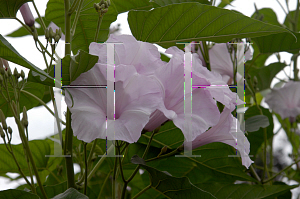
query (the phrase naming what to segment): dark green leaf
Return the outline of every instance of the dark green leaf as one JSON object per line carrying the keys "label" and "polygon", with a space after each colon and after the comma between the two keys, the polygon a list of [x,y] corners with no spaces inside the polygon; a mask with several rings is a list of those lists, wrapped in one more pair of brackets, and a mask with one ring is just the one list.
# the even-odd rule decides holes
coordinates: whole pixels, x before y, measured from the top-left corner
{"label": "dark green leaf", "polygon": [[3,199],[41,199],[38,196],[32,193],[31,193],[24,191],[20,190],[10,189],[8,190],[0,191],[0,198]]}
{"label": "dark green leaf", "polygon": [[[30,35],[30,34],[23,26],[21,27],[17,30],[5,36],[12,37],[20,37],[28,35]],[[36,27],[37,32],[39,36],[41,36],[45,34],[39,18],[37,18],[36,17],[35,22],[39,24],[41,26],[38,28]],[[45,17],[42,17],[43,20],[46,26],[47,28],[50,22],[45,19]]]}
{"label": "dark green leaf", "polygon": [[236,180],[251,181],[256,181],[244,172],[245,168],[241,162],[241,158],[236,155],[236,150],[232,147],[228,145],[223,143],[215,142],[200,147],[193,150],[192,155],[201,155],[201,157],[170,157],[149,162],[148,165],[152,166],[160,170],[165,170],[172,174],[173,176],[180,177],[186,176],[190,179],[192,183],[217,182],[232,183]]}
{"label": "dark green leaf", "polygon": [[264,22],[275,25],[280,26],[282,25],[278,22],[278,21],[276,13],[270,8],[263,8],[259,10],[257,11],[259,12],[255,12],[251,17],[251,18],[258,19],[261,17],[263,22]]}
{"label": "dark green leaf", "polygon": [[218,198],[226,198],[253,199],[273,199],[278,196],[285,192],[298,186],[298,185],[289,186],[287,185],[259,185],[237,184],[231,184],[211,183],[203,184],[195,184],[196,186],[209,192],[213,194]]}
{"label": "dark green leaf", "polygon": [[228,5],[232,5],[230,3],[235,0],[222,0],[218,6],[217,7],[223,8]]}
{"label": "dark green leaf", "polygon": [[151,2],[153,3],[154,7],[160,7],[169,5],[173,4],[177,4],[189,2],[198,2],[198,3],[210,5],[211,3],[207,0],[152,0]]}
{"label": "dark green leaf", "polygon": [[[18,53],[14,47],[0,34],[0,57],[12,62],[20,65],[31,70],[36,72],[36,73],[39,77],[41,81],[45,80],[46,78],[50,78],[53,82],[53,78],[51,77],[46,73],[45,72],[34,65]],[[0,7],[1,9],[1,5]]]}
{"label": "dark green leaf", "polygon": [[70,188],[65,191],[65,192],[54,197],[53,199],[89,199],[86,195],[82,194],[75,189],[74,188]]}
{"label": "dark green leaf", "polygon": [[32,1],[33,0],[11,0],[7,1],[0,1],[0,19],[10,18],[15,18],[17,13],[19,9],[24,3]]}
{"label": "dark green leaf", "polygon": [[[208,40],[216,42],[227,42],[234,38],[256,37],[283,32],[290,32],[283,28],[255,20],[238,13],[223,9],[198,3],[183,3],[181,4],[174,4],[154,9],[150,11],[130,11],[128,15],[128,21],[133,35],[139,40],[146,42],[156,43],[166,48],[174,45],[178,42],[186,42],[204,40]],[[286,33],[291,35],[293,37],[291,33]]]}
{"label": "dark green leaf", "polygon": [[[258,90],[256,91],[261,91],[270,88],[271,83],[273,79],[277,74],[277,73],[281,71],[285,68],[286,64],[285,63],[275,62],[277,63],[272,63],[267,66],[259,68],[255,68],[253,67],[248,70],[248,74],[252,75],[251,76],[251,80],[253,83],[253,79],[255,75],[256,76],[258,83],[257,81],[257,86]],[[246,95],[248,95],[250,94],[248,89],[246,89]]]}
{"label": "dark green leaf", "polygon": [[[31,93],[41,99],[43,97],[44,91],[44,86],[40,84],[32,82],[27,82],[22,90]],[[34,108],[39,102],[31,96],[28,94],[21,91],[20,95],[20,99],[19,102],[21,110],[23,110],[23,106],[26,106],[26,109],[29,110],[32,108]],[[11,117],[14,115],[13,114],[6,101],[2,96],[0,99],[0,110],[1,108],[6,117]],[[8,84],[9,89],[8,89],[10,96],[11,99],[14,99],[14,93],[12,88],[10,84]],[[5,93],[6,97],[7,97],[6,91]]]}
{"label": "dark green leaf", "polygon": [[173,199],[186,198],[203,198],[201,199],[216,198],[213,195],[206,191],[198,188],[191,183],[187,177],[184,177],[180,178],[174,177],[169,174],[165,172],[160,171],[152,167],[146,165],[144,160],[141,158],[137,156],[133,156],[131,160],[133,164],[138,164],[149,172],[151,184],[151,187],[166,196]]}
{"label": "dark green leaf", "polygon": [[258,37],[252,39],[258,46],[260,52],[263,53],[270,53],[286,51],[286,52],[293,51],[299,51],[300,47],[300,33],[296,33],[294,32],[292,33],[296,36],[297,40],[296,40],[294,36],[289,33],[281,33],[264,36]]}
{"label": "dark green leaf", "polygon": [[268,119],[269,118],[263,115],[256,115],[254,116],[253,116],[249,118],[245,121],[245,130],[249,132],[251,132],[258,131],[262,126],[262,128],[266,128],[270,124]]}
{"label": "dark green leaf", "polygon": [[[257,131],[253,132],[249,132],[247,136],[248,140],[250,143],[250,155],[252,155],[254,156],[250,158],[253,160],[255,160],[255,156],[258,150],[261,146],[264,141],[264,129],[261,128]],[[266,129],[267,131],[267,137],[268,139],[272,137],[273,135],[273,129],[274,127],[272,115],[269,110],[270,109],[266,109],[260,106],[260,108],[265,116],[267,116],[270,124]],[[244,115],[245,119],[246,120],[251,117],[258,115],[260,115],[260,112],[256,106],[253,106],[248,108]]]}
{"label": "dark green leaf", "polygon": [[[41,171],[47,168],[47,166],[49,158],[44,156],[46,155],[50,155],[50,147],[48,143],[43,140],[33,140],[28,142],[33,156],[34,161],[39,171]],[[0,154],[1,152],[0,161],[0,172],[3,173],[9,172],[18,173],[19,171],[17,166],[13,158],[9,152],[8,151],[4,144],[0,144]],[[19,145],[12,145],[13,151],[19,164],[21,169],[24,171],[25,175],[28,174],[28,166],[26,161],[25,158],[22,144],[17,144]],[[12,133],[16,133],[18,132],[14,132]]]}

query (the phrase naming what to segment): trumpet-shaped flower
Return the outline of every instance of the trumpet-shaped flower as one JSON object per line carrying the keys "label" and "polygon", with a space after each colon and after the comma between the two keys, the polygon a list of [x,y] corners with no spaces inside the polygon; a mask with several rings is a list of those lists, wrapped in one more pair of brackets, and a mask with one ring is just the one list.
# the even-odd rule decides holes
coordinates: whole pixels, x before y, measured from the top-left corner
{"label": "trumpet-shaped flower", "polygon": [[[192,141],[192,149],[194,149],[209,143],[216,142],[221,142],[229,145],[237,149],[239,152],[242,158],[242,163],[245,167],[249,168],[249,167],[253,162],[249,157],[250,148],[250,144],[248,140],[240,129],[240,124],[238,120],[231,115],[231,110],[225,108],[221,114],[219,122],[214,126],[207,131],[203,133],[197,137]],[[190,146],[189,144],[186,146]]]}
{"label": "trumpet-shaped flower", "polygon": [[272,89],[271,93],[267,94],[265,100],[269,107],[277,113],[282,117],[282,119],[286,118],[290,118],[290,121],[295,121],[295,119],[299,114],[300,116],[300,82],[295,82],[291,81],[287,83],[281,88],[276,88]]}
{"label": "trumpet-shaped flower", "polygon": [[[168,119],[172,120],[177,127],[181,129],[187,141],[192,141],[199,135],[207,130],[208,128],[217,124],[220,118],[220,114],[216,104],[216,100],[224,104],[228,109],[233,110],[237,104],[241,104],[243,102],[238,99],[236,94],[231,92],[229,88],[225,87],[221,88],[206,88],[206,86],[215,85],[222,85],[226,84],[222,80],[220,75],[209,71],[201,65],[201,62],[196,58],[196,54],[193,55],[192,80],[193,85],[202,85],[202,88],[192,88],[192,113],[184,113],[184,107],[185,103],[184,98],[184,52],[175,47],[171,47],[165,52],[173,55],[169,63],[163,65],[155,71],[154,76],[161,86],[164,94],[163,103],[161,103],[157,111],[151,115],[150,122],[146,125],[145,129],[151,131],[159,126]],[[191,122],[188,129],[185,129],[185,116],[191,118]],[[185,89],[186,97],[190,95],[191,93],[189,89]],[[191,98],[187,98],[186,100],[191,100]]]}

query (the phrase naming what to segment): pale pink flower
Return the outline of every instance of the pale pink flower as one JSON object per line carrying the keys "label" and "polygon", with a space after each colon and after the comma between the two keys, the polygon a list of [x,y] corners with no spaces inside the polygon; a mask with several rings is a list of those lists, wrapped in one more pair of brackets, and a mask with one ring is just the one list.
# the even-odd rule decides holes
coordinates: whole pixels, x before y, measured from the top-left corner
{"label": "pale pink flower", "polygon": [[[237,149],[239,152],[242,158],[242,163],[246,168],[250,168],[249,167],[253,162],[249,157],[250,148],[250,144],[248,140],[240,129],[240,124],[238,120],[232,116],[231,112],[232,111],[226,108],[225,108],[221,114],[221,116],[219,122],[214,126],[207,131],[203,133],[197,137],[192,141],[192,149],[194,149],[207,144],[214,142],[221,142],[229,145]],[[189,144],[185,145],[189,147]]]}
{"label": "pale pink flower", "polygon": [[[209,56],[211,71],[212,71],[216,72],[222,76],[223,81],[228,82],[228,80],[231,85],[231,82],[234,76],[233,75],[233,65],[232,61],[234,54],[234,53],[230,54],[228,51],[227,45],[231,45],[232,44],[222,43],[216,43],[209,51]],[[253,51],[249,48],[244,54],[244,51],[238,48],[237,51],[237,64],[238,66],[244,62],[244,58],[245,56],[245,61],[252,59]],[[197,53],[204,66],[206,66],[204,59],[200,50],[200,48],[198,48]],[[237,73],[236,75],[237,81],[238,82],[243,78],[241,74]],[[192,44],[191,47],[192,52],[195,52],[195,44]]]}
{"label": "pale pink flower", "polygon": [[[124,40],[124,44],[115,44],[115,121],[107,119],[107,130],[114,125],[115,134],[107,134],[107,140],[123,140],[130,143],[136,142],[139,138],[144,127],[148,123],[150,114],[155,111],[162,100],[162,95],[160,87],[155,80],[143,74],[154,73],[148,69],[152,67],[157,68],[154,64],[155,60],[159,59],[160,55],[156,47],[151,44],[137,41],[129,38],[128,36],[123,36],[119,38],[128,38]],[[90,142],[97,138],[106,139],[107,93],[106,88],[68,88],[73,98],[74,103],[72,107],[72,101],[67,91],[66,94],[66,102],[72,114],[72,128],[75,136],[86,142]],[[90,70],[80,75],[71,85],[107,85],[106,69],[114,66],[106,66],[107,53],[105,44],[90,43],[90,53],[99,56],[99,62]],[[111,35],[107,42],[114,42],[115,35]]]}
{"label": "pale pink flower", "polygon": [[[156,112],[152,114],[149,122],[144,129],[151,131],[159,126],[168,119],[172,120],[177,127],[181,129],[187,140],[191,141],[199,135],[207,130],[208,128],[217,124],[219,120],[220,114],[216,104],[216,100],[224,104],[228,109],[233,110],[237,104],[244,103],[238,99],[235,93],[231,92],[229,88],[192,88],[192,104],[191,125],[188,130],[184,129],[185,119],[186,113],[184,113],[184,52],[175,47],[171,47],[165,52],[173,55],[170,61],[156,70],[153,77],[159,82],[164,93],[164,99]],[[226,83],[222,81],[220,75],[209,71],[201,65],[201,62],[196,58],[196,54],[193,55],[192,80],[193,85],[204,85],[208,86],[213,85],[225,85]]]}
{"label": "pale pink flower", "polygon": [[21,13],[25,23],[27,25],[30,27],[34,25],[35,21],[30,9],[28,3],[26,3],[22,5],[19,10],[20,10]]}
{"label": "pale pink flower", "polygon": [[272,110],[279,114],[282,118],[282,119],[289,118],[290,118],[291,121],[295,121],[295,119],[300,113],[300,82],[297,82],[291,81],[287,83],[281,88],[273,88],[271,92],[272,93],[267,94],[265,98],[266,103],[267,103]]}

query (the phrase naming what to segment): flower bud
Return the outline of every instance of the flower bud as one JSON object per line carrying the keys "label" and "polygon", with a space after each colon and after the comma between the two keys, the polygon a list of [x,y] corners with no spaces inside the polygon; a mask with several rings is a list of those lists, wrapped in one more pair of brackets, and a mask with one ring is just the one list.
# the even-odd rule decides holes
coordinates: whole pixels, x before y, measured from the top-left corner
{"label": "flower bud", "polygon": [[11,77],[12,75],[11,69],[9,68],[8,67],[7,72],[8,77]]}
{"label": "flower bud", "polygon": [[50,26],[49,31],[49,36],[50,38],[54,38],[55,37],[55,33],[54,33],[52,28]]}
{"label": "flower bud", "polygon": [[256,75],[255,77],[254,75],[253,80],[254,85],[257,85],[258,81]]}
{"label": "flower bud", "polygon": [[0,120],[2,124],[4,130],[8,129],[7,128],[7,125],[5,116],[2,110],[0,108]]}
{"label": "flower bud", "polygon": [[36,29],[34,27],[33,33],[33,37],[36,42],[38,39],[38,34]]}
{"label": "flower bud", "polygon": [[8,130],[9,134],[12,134],[12,130],[10,126],[9,125]]}
{"label": "flower bud", "polygon": [[0,134],[3,139],[5,138],[5,135],[1,126],[0,127]]}
{"label": "flower bud", "polygon": [[103,0],[101,0],[99,4],[101,5],[104,4],[105,1]]}
{"label": "flower bud", "polygon": [[24,126],[27,127],[28,125],[28,123],[27,110],[25,106],[23,106],[23,116],[22,121]]}
{"label": "flower bud", "polygon": [[14,101],[12,101],[12,105],[13,111],[14,111],[17,116],[18,114],[17,107]]}
{"label": "flower bud", "polygon": [[45,31],[45,36],[46,40],[48,40],[50,35],[49,32],[49,31],[48,27]]}
{"label": "flower bud", "polygon": [[15,77],[18,77],[18,72],[16,68],[15,67],[13,74]]}
{"label": "flower bud", "polygon": [[0,74],[4,75],[5,71],[6,70],[2,67],[0,67]]}
{"label": "flower bud", "polygon": [[0,58],[0,69],[4,67],[3,66],[6,68],[10,67],[9,66],[8,61],[2,58]]}
{"label": "flower bud", "polygon": [[107,0],[107,1],[108,6],[112,5],[111,4],[110,0]]}
{"label": "flower bud", "polygon": [[58,34],[60,37],[60,39],[62,35],[62,31],[61,28],[59,28],[58,33]]}
{"label": "flower bud", "polygon": [[25,74],[23,70],[22,69],[20,75],[23,80],[25,78]]}
{"label": "flower bud", "polygon": [[30,9],[28,5],[28,3],[23,4],[20,8],[20,11],[25,22],[25,24],[29,26],[30,27],[34,25],[35,21]]}
{"label": "flower bud", "polygon": [[102,10],[102,14],[109,12],[108,11],[107,7],[106,9],[104,9]]}
{"label": "flower bud", "polygon": [[60,37],[57,33],[54,38],[54,39],[56,43],[60,40]]}

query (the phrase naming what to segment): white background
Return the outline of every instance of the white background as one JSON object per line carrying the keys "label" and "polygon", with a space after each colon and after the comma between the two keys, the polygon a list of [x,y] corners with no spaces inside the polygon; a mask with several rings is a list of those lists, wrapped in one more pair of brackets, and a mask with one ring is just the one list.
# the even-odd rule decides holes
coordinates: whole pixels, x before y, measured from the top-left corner
{"label": "white background", "polygon": [[[28,111],[29,125],[29,139],[43,139],[54,134],[54,120],[51,114],[43,107],[38,107]],[[238,11],[249,17],[255,12],[254,4],[255,2],[258,9],[265,8],[271,8],[276,12],[279,22],[282,24],[285,18],[285,14],[279,5],[276,0],[237,0],[232,3],[232,6],[227,6],[226,9],[233,9]],[[36,48],[32,36],[26,36],[21,38],[17,38],[5,37],[19,53],[35,65],[42,69],[46,69],[43,58]],[[277,151],[282,148],[285,155],[284,161],[291,163],[291,159],[287,157],[287,154],[291,152],[291,147],[288,143],[285,134],[281,131],[275,138],[274,145]],[[21,26],[18,21],[11,19],[0,19],[0,34],[4,36],[16,30]],[[131,34],[127,21],[127,13],[119,14],[117,21],[112,24],[114,27],[117,23],[121,23],[121,34]],[[17,187],[18,186],[25,183],[25,181],[21,179],[16,182],[10,182],[8,179],[0,177],[0,190],[4,190]],[[12,127],[13,131],[13,137],[12,142],[16,144],[20,143],[20,139],[17,132],[18,132],[13,118],[8,118],[7,121],[8,125]],[[44,16],[47,2],[46,0],[35,1],[41,15]],[[290,62],[291,55],[287,53],[280,53],[282,61]],[[9,64],[11,68],[17,67],[19,72],[22,68],[27,76],[29,70],[12,63]],[[295,10],[296,6],[296,0],[290,0],[289,7],[290,10]],[[267,64],[277,61],[277,57],[273,56],[267,60]],[[32,3],[28,3],[35,18],[38,17],[34,10]],[[285,0],[279,0],[284,7],[287,11]],[[63,99],[62,102],[62,111],[65,111],[66,107]],[[274,132],[279,128],[279,124],[275,123]],[[19,11],[16,16],[21,20],[23,20]],[[45,42],[44,36],[39,36],[40,41]],[[46,104],[53,110],[52,102]],[[284,68],[289,75],[290,72],[289,67]],[[285,77],[282,72],[277,77],[283,78]],[[296,184],[298,183],[290,181],[289,184]],[[293,193],[298,192],[298,190],[294,188]],[[217,0],[216,5],[221,1]],[[276,82],[275,80],[272,84],[273,86]],[[1,138],[0,143],[4,143]],[[60,53],[61,57],[64,53]],[[265,103],[262,104],[267,107]],[[294,194],[294,199],[295,197],[297,194]],[[77,166],[76,169],[78,171]]]}

